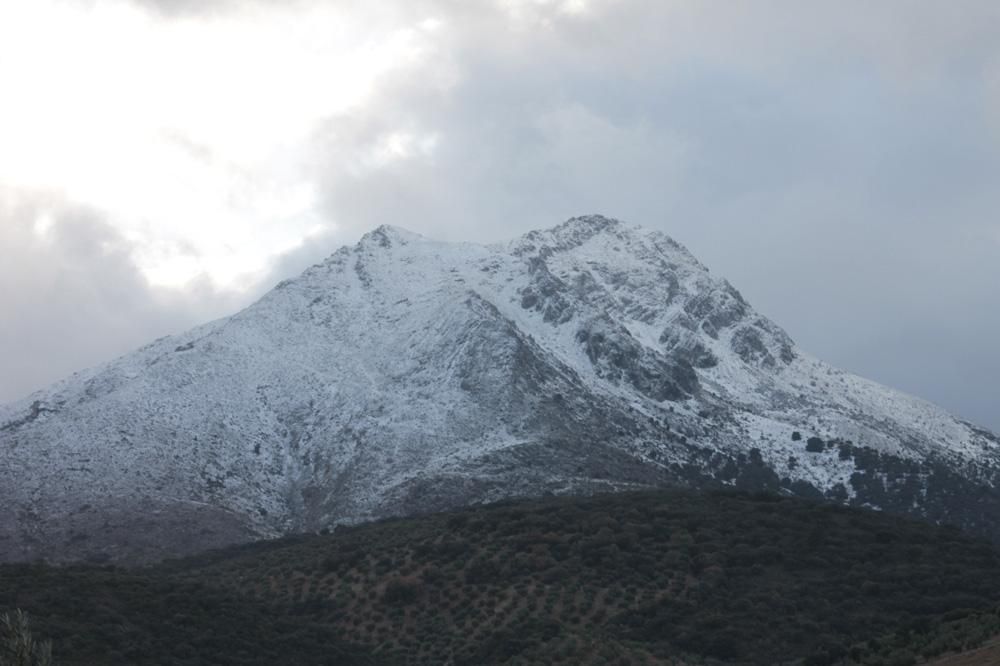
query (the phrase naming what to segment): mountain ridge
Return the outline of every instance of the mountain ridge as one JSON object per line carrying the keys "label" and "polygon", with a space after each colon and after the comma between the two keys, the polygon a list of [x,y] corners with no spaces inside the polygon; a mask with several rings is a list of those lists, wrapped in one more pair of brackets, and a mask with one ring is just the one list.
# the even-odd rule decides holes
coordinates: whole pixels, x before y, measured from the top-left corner
{"label": "mountain ridge", "polygon": [[0,558],[27,559],[46,553],[69,558],[151,559],[249,539],[511,497],[682,484],[754,487],[912,513],[937,521],[953,521],[992,536],[998,535],[1000,443],[993,433],[964,424],[939,408],[833,368],[801,351],[780,327],[754,311],[741,294],[666,235],[601,216],[585,216],[499,244],[441,243],[393,226],[381,226],[275,289],[239,313],[166,338],[0,409],[0,500],[18,508],[0,519]]}

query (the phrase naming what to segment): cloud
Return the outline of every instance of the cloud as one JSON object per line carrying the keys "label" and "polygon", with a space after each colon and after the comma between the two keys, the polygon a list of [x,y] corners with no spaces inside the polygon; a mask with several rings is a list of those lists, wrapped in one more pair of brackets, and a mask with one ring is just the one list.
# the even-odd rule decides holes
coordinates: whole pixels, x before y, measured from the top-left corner
{"label": "cloud", "polygon": [[23,193],[0,189],[0,245],[3,249],[3,260],[0,264],[0,306],[6,314],[0,321],[0,401],[13,400],[66,376],[69,372],[103,362],[167,333],[178,332],[242,304],[244,297],[217,293],[203,280],[180,292],[151,288],[131,259],[131,245],[94,210],[69,203],[50,193]]}
{"label": "cloud", "polygon": [[[0,76],[5,92],[0,116],[0,185],[61,192],[69,199],[101,210],[107,221],[137,246],[133,257],[147,278],[157,284],[177,287],[196,275],[207,274],[219,287],[236,288],[261,277],[269,261],[325,225],[314,215],[315,181],[310,134],[321,121],[361,109],[383,75],[396,70],[409,70],[421,61],[432,31],[424,22],[411,23],[392,12],[350,11],[339,3],[209,3],[219,10],[184,18],[165,18],[140,6],[120,1],[79,3],[38,0],[32,3],[0,3]],[[187,4],[157,3],[166,10],[183,11]]]}
{"label": "cloud", "polygon": [[175,333],[234,312],[250,303],[286,276],[295,275],[332,253],[340,243],[334,231],[322,230],[274,259],[264,277],[243,291],[218,290],[206,274],[191,280],[181,289],[152,286],[134,260],[136,247],[95,209],[71,202],[56,193],[15,191],[0,187],[0,246],[4,255],[0,265],[0,307],[7,314],[0,319],[0,403],[14,400],[61,379],[72,372],[110,360],[162,336]]}
{"label": "cloud", "polygon": [[282,5],[290,9],[299,9],[310,4],[307,0],[131,0],[132,4],[167,18],[176,19],[187,19],[208,16],[222,16],[235,14],[248,9],[270,8]]}

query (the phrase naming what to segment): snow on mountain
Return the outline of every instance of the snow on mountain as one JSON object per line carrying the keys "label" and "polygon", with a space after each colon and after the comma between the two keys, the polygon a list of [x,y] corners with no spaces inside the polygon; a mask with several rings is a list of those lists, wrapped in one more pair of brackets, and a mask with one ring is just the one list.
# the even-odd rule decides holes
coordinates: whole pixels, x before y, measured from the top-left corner
{"label": "snow on mountain", "polygon": [[101,559],[141,561],[257,538],[394,515],[524,495],[589,492],[675,483],[775,490],[953,521],[994,537],[1000,536],[1000,442],[993,434],[957,420],[935,406],[836,369],[802,352],[778,326],[756,313],[733,286],[709,273],[688,251],[665,235],[590,215],[495,246],[436,242],[395,227],[380,227],[233,316],[154,343],[100,367],[73,376],[0,411],[0,532],[0,559]]}

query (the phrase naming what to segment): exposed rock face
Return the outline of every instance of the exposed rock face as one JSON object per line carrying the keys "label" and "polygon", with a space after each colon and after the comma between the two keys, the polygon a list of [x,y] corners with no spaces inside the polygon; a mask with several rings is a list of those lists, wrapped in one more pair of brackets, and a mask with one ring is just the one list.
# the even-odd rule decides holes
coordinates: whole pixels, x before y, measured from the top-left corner
{"label": "exposed rock face", "polygon": [[666,236],[593,215],[529,234],[504,246],[437,243],[396,228],[381,227],[229,318],[159,341],[0,410],[0,559],[148,560],[234,542],[398,514],[541,493],[579,493],[675,483],[726,485],[820,497],[957,522],[995,537],[1000,535],[1000,497],[996,490],[1000,444],[995,435],[956,420],[937,407],[832,368],[797,349],[781,328],[754,312],[741,295]]}

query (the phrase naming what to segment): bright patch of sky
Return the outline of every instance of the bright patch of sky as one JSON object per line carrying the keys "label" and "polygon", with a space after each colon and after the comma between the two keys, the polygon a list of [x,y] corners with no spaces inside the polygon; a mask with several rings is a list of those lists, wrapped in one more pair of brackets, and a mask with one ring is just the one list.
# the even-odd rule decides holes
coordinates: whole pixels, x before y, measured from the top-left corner
{"label": "bright patch of sky", "polygon": [[[444,26],[431,16],[414,25],[371,24],[335,3],[320,3],[290,12],[278,5],[259,5],[251,10],[166,20],[156,13],[127,2],[80,3],[36,0],[0,3],[0,78],[4,89],[0,115],[0,185],[51,192],[98,210],[133,244],[133,258],[150,283],[177,287],[205,274],[219,287],[239,288],[259,277],[271,260],[297,246],[328,225],[316,212],[316,175],[310,167],[312,134],[325,120],[364,106],[385,73],[419,65],[429,49],[428,38]],[[433,150],[433,139],[401,133],[374,147],[369,167]],[[36,227],[43,236],[48,227],[43,219]]]}

